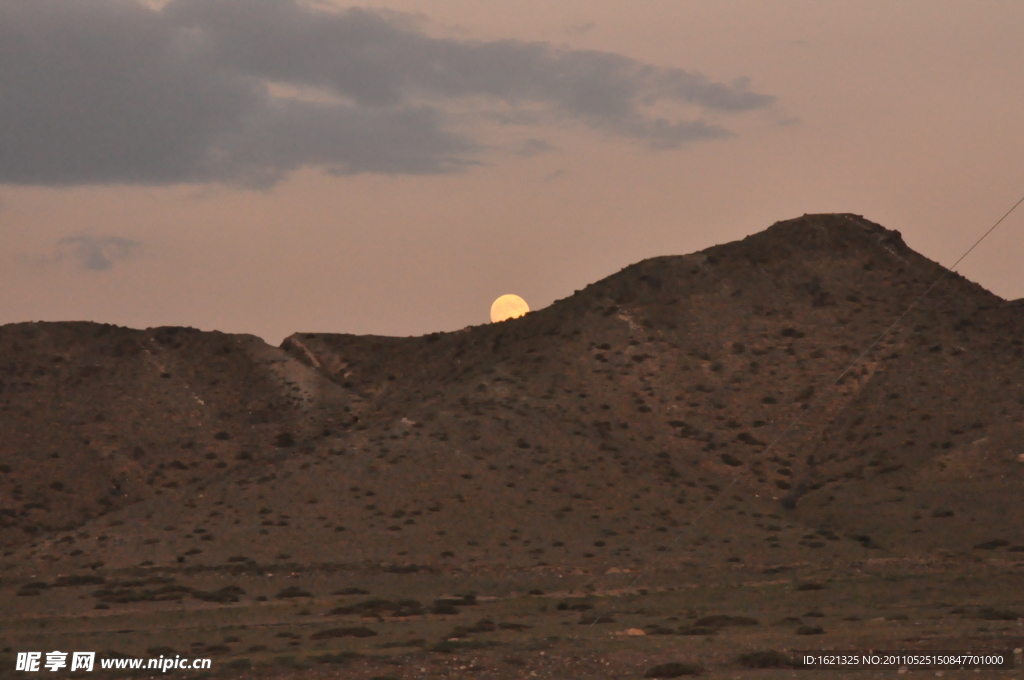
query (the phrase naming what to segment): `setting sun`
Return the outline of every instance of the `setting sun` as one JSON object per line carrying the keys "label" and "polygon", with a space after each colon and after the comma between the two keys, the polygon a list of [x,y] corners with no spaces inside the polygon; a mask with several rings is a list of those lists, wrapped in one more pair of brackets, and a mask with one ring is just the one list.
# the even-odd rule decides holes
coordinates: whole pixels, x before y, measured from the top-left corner
{"label": "setting sun", "polygon": [[530,311],[529,306],[523,298],[513,294],[506,294],[496,299],[492,305],[490,311],[490,317],[492,322],[498,322],[520,317]]}

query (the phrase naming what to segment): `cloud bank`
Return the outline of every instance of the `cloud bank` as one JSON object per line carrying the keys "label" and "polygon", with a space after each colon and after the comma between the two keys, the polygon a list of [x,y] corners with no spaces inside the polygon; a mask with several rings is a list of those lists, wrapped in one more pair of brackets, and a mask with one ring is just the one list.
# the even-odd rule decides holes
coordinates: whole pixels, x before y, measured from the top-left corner
{"label": "cloud bank", "polygon": [[[500,117],[523,124],[566,121],[663,149],[732,135],[717,119],[771,106],[773,97],[752,91],[742,78],[726,85],[685,69],[652,66],[615,53],[559,48],[548,44],[513,40],[474,41],[432,37],[407,15],[354,8],[339,12],[316,9],[292,0],[172,0],[158,11],[131,0],[0,0],[0,183],[30,185],[229,183],[267,187],[298,167],[313,166],[335,174],[372,173],[434,174],[456,171],[478,162],[487,144],[472,133],[479,122]],[[657,114],[668,105],[686,113]]]}

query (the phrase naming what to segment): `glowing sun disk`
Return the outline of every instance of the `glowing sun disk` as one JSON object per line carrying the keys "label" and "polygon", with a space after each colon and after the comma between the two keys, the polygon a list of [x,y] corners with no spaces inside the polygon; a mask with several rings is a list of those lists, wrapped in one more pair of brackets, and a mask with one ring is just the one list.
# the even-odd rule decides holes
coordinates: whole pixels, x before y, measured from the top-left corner
{"label": "glowing sun disk", "polygon": [[492,322],[498,322],[520,317],[530,311],[529,307],[524,299],[514,294],[507,294],[501,296],[494,301],[490,310],[490,317]]}

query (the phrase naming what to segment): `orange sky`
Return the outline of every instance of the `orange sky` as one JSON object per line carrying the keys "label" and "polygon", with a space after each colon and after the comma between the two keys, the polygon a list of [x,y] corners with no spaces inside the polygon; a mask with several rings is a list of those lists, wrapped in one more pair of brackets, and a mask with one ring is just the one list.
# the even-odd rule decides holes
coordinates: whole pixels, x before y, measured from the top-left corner
{"label": "orange sky", "polygon": [[[446,174],[362,171],[338,176],[322,172],[315,147],[276,180],[253,190],[230,180],[94,180],[86,167],[77,179],[56,181],[45,167],[37,180],[9,167],[0,191],[0,322],[88,319],[130,326],[185,325],[258,335],[275,344],[294,330],[409,335],[487,323],[490,303],[502,293],[518,293],[536,310],[645,256],[686,253],[762,230],[774,222],[811,212],[852,212],[901,231],[910,247],[948,266],[1024,193],[1024,134],[1021,129],[1024,4],[1017,2],[682,2],[675,0],[492,3],[479,0],[375,0],[359,6],[385,10],[388,22],[406,22],[399,13],[417,13],[408,35],[445,39],[448,46],[549,43],[558,54],[590,59],[585,49],[625,56],[637,64],[697,73],[733,89],[738,78],[749,78],[749,91],[773,97],[773,103],[737,113],[707,105],[658,100],[642,111],[648,120],[705,120],[731,132],[728,138],[690,141],[661,150],[619,125],[627,119],[564,111],[558,93],[531,103],[487,101],[485,93],[441,102],[447,129],[474,141],[473,164]],[[1024,207],[964,262],[959,271],[1007,299],[1024,297]],[[0,108],[0,143],[22,133]],[[14,6],[17,0],[0,0],[0,25]],[[76,112],[49,109],[46,115],[75,117]],[[11,64],[0,58],[0,80]]]}

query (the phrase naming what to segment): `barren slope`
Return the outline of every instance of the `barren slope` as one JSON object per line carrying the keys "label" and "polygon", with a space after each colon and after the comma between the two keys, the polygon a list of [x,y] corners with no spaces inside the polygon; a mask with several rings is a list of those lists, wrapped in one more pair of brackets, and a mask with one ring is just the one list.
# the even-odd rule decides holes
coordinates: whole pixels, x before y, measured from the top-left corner
{"label": "barren slope", "polygon": [[[140,331],[68,324],[26,324],[5,328],[3,418],[5,539],[10,546],[35,536],[34,558],[69,564],[216,564],[235,554],[268,561],[281,552],[318,562],[433,565],[634,565],[710,556],[848,557],[868,549],[895,555],[967,550],[990,539],[1019,547],[1022,420],[1021,310],[954,274],[946,278],[833,389],[834,380],[942,271],[890,231],[853,215],[823,215],[784,222],[749,238],[689,256],[648,259],[519,320],[411,339],[297,333],[277,351],[251,338],[173,329]],[[76,535],[57,532],[114,507],[122,525]],[[801,420],[769,452],[762,452],[799,416]],[[693,529],[687,527],[719,495],[724,495]]]}
{"label": "barren slope", "polygon": [[340,407],[334,396],[341,391],[306,367],[254,337],[199,332],[193,329],[161,328],[139,331],[91,323],[25,323],[0,326],[0,547],[9,547],[61,529],[68,530],[104,513],[164,494],[176,500],[192,494],[213,479],[274,455],[282,433],[298,439],[327,408]]}

